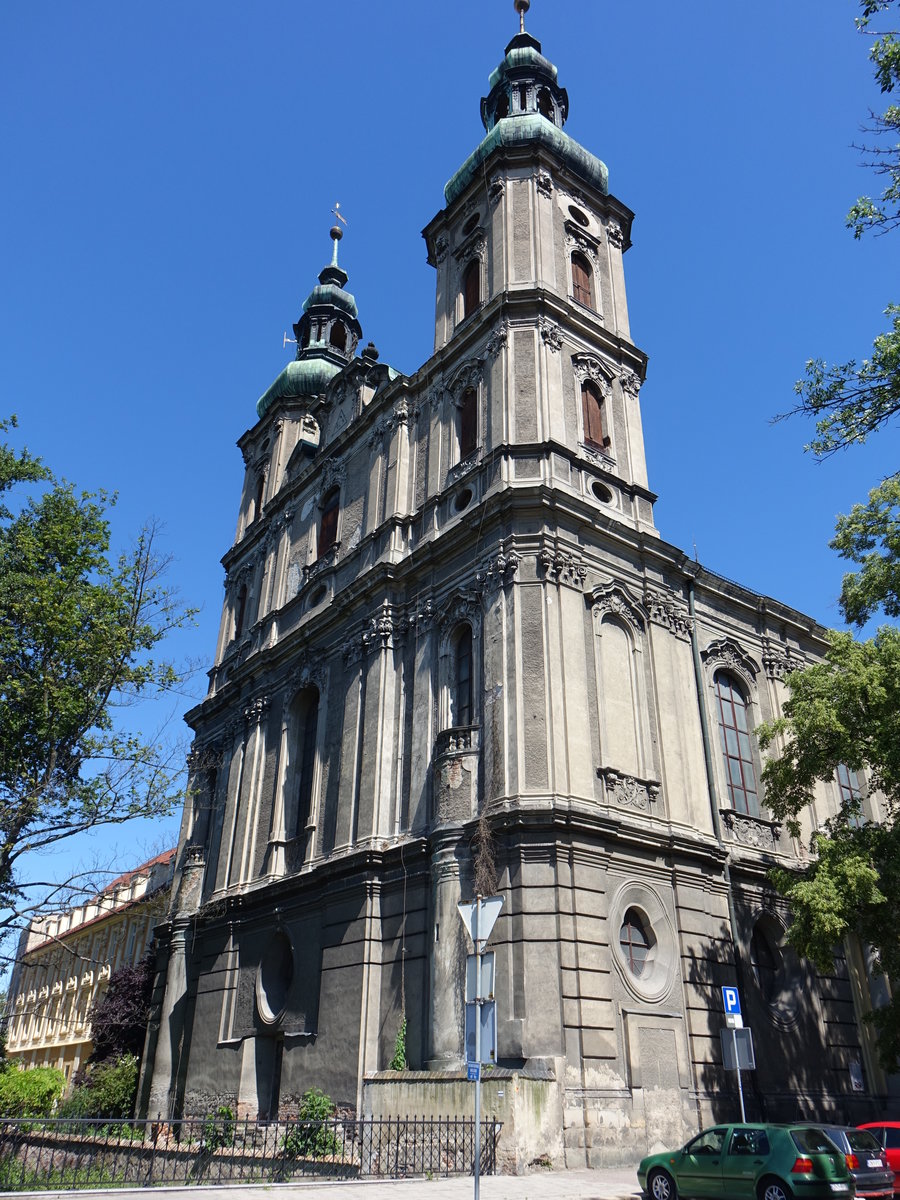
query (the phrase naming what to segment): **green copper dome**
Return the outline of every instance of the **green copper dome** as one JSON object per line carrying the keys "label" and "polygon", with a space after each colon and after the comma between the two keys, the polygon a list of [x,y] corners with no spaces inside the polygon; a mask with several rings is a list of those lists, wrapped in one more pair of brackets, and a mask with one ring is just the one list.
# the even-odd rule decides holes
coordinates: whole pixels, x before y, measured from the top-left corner
{"label": "green copper dome", "polygon": [[582,180],[608,195],[608,172],[605,165],[562,131],[568,116],[568,94],[559,85],[557,67],[541,53],[541,43],[522,29],[506,48],[504,60],[490,75],[490,93],[481,100],[481,116],[487,136],[446,185],[444,192],[447,205],[457,199],[473,180],[490,154],[498,147],[537,142],[551,148]]}
{"label": "green copper dome", "polygon": [[296,360],[288,364],[257,402],[257,414],[261,418],[276,400],[311,398],[323,394],[329,383],[353,358],[362,334],[355,297],[344,289],[348,279],[347,273],[338,265],[338,243],[343,233],[337,225],[331,231],[334,247],[332,262],[319,273],[318,283],[303,302],[301,318],[293,326],[298,348]]}

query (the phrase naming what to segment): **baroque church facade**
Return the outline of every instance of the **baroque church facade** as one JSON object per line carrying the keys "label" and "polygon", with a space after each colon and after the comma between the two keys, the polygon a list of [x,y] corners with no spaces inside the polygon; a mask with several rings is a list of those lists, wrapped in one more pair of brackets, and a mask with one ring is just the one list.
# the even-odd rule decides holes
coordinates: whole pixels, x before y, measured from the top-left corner
{"label": "baroque church facade", "polygon": [[195,1113],[224,1102],[253,1117],[284,1113],[313,1084],[352,1108],[391,1060],[402,1015],[407,1019],[407,1059],[421,1082],[457,1077],[464,1064],[465,935],[456,904],[474,897],[479,866],[505,900],[489,945],[496,953],[497,1065],[543,1081],[554,1097],[555,1157],[573,1164],[634,1160],[655,1143],[677,1144],[701,1124],[735,1114],[735,1077],[722,1069],[720,986],[738,984],[756,1044],[757,1070],[744,1078],[749,1114],[774,1120],[815,1114],[860,1120],[887,1086],[859,1018],[870,1001],[864,957],[851,946],[825,978],[784,947],[786,914],[766,878],[772,864],[802,863],[812,828],[839,809],[843,788],[865,788],[855,777],[822,786],[799,842],[767,815],[754,727],[780,714],[787,672],[822,653],[822,630],[803,614],[715,575],[658,535],[644,452],[640,395],[647,359],[630,337],[624,269],[634,214],[609,191],[607,167],[564,133],[569,100],[539,42],[523,29],[512,39],[480,105],[486,137],[445,187],[445,205],[423,231],[436,282],[434,353],[413,376],[394,371],[367,345],[337,246],[296,322],[297,355],[257,402],[258,421],[238,440],[246,468],[235,541],[224,557],[226,598],[207,698],[186,716],[195,736],[172,909],[160,929],[156,1013],[149,1032],[141,1104],[150,1115]]}

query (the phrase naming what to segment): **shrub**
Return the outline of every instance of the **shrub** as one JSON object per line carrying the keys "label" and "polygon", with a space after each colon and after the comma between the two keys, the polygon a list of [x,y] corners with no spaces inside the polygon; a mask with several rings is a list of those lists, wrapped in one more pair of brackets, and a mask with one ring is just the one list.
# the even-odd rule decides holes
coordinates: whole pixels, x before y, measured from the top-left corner
{"label": "shrub", "polygon": [[319,1158],[341,1154],[342,1144],[332,1127],[328,1123],[336,1111],[336,1106],[330,1097],[317,1088],[310,1088],[302,1096],[297,1123],[287,1130],[282,1145],[285,1156],[292,1159],[303,1158]]}
{"label": "shrub", "polygon": [[0,1115],[7,1117],[49,1117],[65,1086],[65,1078],[62,1072],[53,1067],[35,1067],[23,1070],[11,1066],[0,1073]]}
{"label": "shrub", "polygon": [[228,1145],[232,1142],[234,1135],[234,1112],[228,1106],[221,1106],[213,1113],[207,1114],[203,1122],[201,1136],[203,1145],[206,1150],[211,1152]]}
{"label": "shrub", "polygon": [[60,1105],[59,1112],[60,1117],[109,1118],[128,1118],[132,1115],[137,1087],[139,1060],[135,1055],[124,1055],[117,1059],[96,1064],[86,1073],[69,1098]]}
{"label": "shrub", "polygon": [[402,1013],[395,1044],[394,1056],[388,1066],[388,1069],[394,1071],[403,1071],[407,1069],[406,1039],[407,1031],[407,1019],[405,1013]]}
{"label": "shrub", "polygon": [[130,1055],[140,1059],[144,1048],[154,977],[154,963],[149,953],[137,965],[126,965],[114,972],[105,991],[92,1005],[89,1016],[93,1049],[89,1062],[96,1064]]}

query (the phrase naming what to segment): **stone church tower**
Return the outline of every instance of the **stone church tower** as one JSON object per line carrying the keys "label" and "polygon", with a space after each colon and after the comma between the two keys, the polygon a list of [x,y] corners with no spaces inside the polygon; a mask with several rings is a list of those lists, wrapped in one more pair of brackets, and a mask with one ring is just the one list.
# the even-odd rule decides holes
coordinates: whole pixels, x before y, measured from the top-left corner
{"label": "stone church tower", "polygon": [[[436,282],[434,354],[410,377],[389,368],[364,336],[337,245],[296,322],[297,355],[257,402],[258,421],[238,440],[246,468],[235,542],[224,557],[226,598],[207,698],[186,716],[195,736],[172,914],[160,931],[159,1017],[151,1027],[141,1105],[151,1113],[194,1113],[225,1102],[250,1115],[284,1113],[313,1084],[352,1107],[391,1059],[403,1012],[410,1068],[453,1074],[463,1066],[465,940],[456,902],[474,896],[476,869],[505,899],[494,933],[499,1066],[542,1083],[549,1152],[567,1163],[634,1161],[652,1143],[678,1144],[699,1124],[734,1112],[734,1080],[720,1066],[721,984],[740,986],[760,1065],[746,1085],[752,1115],[858,1117],[885,1083],[857,1026],[866,968],[849,958],[833,978],[821,978],[783,946],[785,916],[766,879],[771,864],[795,862],[802,848],[766,814],[754,727],[780,713],[786,672],[822,652],[821,631],[804,615],[713,574],[661,538],[655,527],[638,400],[647,360],[630,335],[624,269],[634,214],[609,192],[607,167],[565,133],[569,97],[537,40],[523,29],[511,41],[480,105],[486,137],[445,187],[445,206],[423,231]],[[839,781],[822,789],[814,821],[838,810]]]}

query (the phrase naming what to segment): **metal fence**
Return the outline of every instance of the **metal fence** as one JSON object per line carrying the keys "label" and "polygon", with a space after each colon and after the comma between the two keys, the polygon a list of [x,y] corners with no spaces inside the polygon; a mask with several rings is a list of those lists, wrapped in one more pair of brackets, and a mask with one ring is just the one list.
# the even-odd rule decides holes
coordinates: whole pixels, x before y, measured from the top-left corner
{"label": "metal fence", "polygon": [[[170,1122],[79,1119],[0,1119],[0,1192],[249,1182],[272,1183],[305,1177],[351,1178],[462,1175],[474,1172],[474,1120],[467,1118],[334,1118],[312,1121],[240,1121],[218,1114]],[[494,1174],[501,1121],[482,1121],[481,1174]]]}

